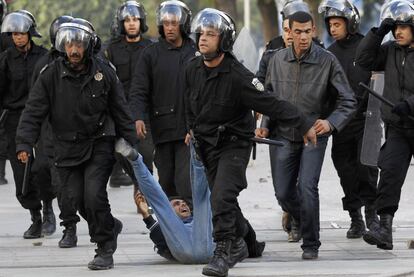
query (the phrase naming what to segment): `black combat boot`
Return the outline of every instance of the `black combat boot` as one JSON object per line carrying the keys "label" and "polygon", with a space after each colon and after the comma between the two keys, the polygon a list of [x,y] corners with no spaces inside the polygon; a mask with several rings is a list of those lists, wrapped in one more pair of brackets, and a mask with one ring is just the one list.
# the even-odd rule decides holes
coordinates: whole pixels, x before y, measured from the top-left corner
{"label": "black combat boot", "polygon": [[379,248],[387,250],[393,250],[392,229],[393,216],[388,214],[381,214],[380,217],[380,221],[379,228],[377,228],[373,230],[368,231],[363,237],[363,238],[368,244],[375,245]]}
{"label": "black combat boot", "polygon": [[95,249],[96,255],[95,255],[93,260],[88,263],[88,268],[91,270],[105,270],[113,268],[114,264],[113,257],[114,251],[113,246],[114,246],[113,242],[107,242],[105,243],[98,243],[98,247],[99,248]]}
{"label": "black combat boot", "polygon": [[0,162],[0,185],[3,185],[8,184],[8,180],[5,177],[5,172],[6,160],[1,159]]}
{"label": "black combat boot", "polygon": [[249,253],[248,248],[245,241],[242,237],[238,238],[232,242],[232,246],[230,251],[230,255],[228,259],[228,264],[229,268],[233,268],[236,263],[240,262],[249,256]]}
{"label": "black combat boot", "polygon": [[288,242],[296,242],[300,241],[302,237],[301,230],[300,222],[299,220],[292,217],[291,218],[291,230],[288,237]]}
{"label": "black combat boot", "polygon": [[56,230],[56,220],[53,209],[52,204],[52,200],[50,201],[44,201],[43,204],[43,216],[42,229],[42,233],[47,236],[49,236],[53,234]]}
{"label": "black combat boot", "polygon": [[349,239],[360,238],[364,235],[366,231],[365,228],[365,224],[362,218],[361,211],[360,209],[356,210],[348,211],[351,218],[351,223],[350,228],[347,232],[346,237]]}
{"label": "black combat boot", "polygon": [[375,205],[366,205],[365,208],[365,219],[366,225],[369,230],[374,230],[378,228],[379,228],[379,219],[376,212]]}
{"label": "black combat boot", "polygon": [[72,248],[77,246],[77,245],[76,224],[72,224],[65,226],[65,228],[63,231],[63,235],[61,240],[59,241],[58,246],[61,248]]}
{"label": "black combat boot", "polygon": [[201,274],[208,276],[216,276],[223,277],[228,275],[229,265],[229,259],[230,253],[232,246],[232,240],[223,240],[217,242],[213,257],[210,259],[209,264],[204,267]]}
{"label": "black combat boot", "polygon": [[31,217],[32,223],[30,227],[24,233],[23,237],[26,239],[33,239],[43,237],[42,232],[42,220],[40,210],[30,210]]}
{"label": "black combat boot", "polygon": [[123,170],[119,162],[116,162],[113,168],[109,183],[109,186],[114,188],[122,186],[128,186],[133,184],[132,180]]}

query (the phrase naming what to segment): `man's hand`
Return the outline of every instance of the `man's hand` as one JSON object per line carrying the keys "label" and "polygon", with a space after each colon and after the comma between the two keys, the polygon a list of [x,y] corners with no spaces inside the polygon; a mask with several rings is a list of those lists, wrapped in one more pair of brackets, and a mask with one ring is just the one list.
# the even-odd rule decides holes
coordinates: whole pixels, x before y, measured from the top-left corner
{"label": "man's hand", "polygon": [[134,197],[135,203],[137,207],[138,211],[143,217],[144,219],[149,217],[150,215],[148,209],[148,205],[142,193],[138,191],[135,195]]}
{"label": "man's hand", "polygon": [[316,132],[314,128],[315,127],[311,127],[303,137],[304,143],[307,147],[309,141],[311,141],[312,144],[316,146],[317,142],[317,137]]}
{"label": "man's hand", "polygon": [[147,133],[144,121],[142,120],[137,120],[135,123],[136,128],[138,137],[140,138],[138,139],[145,139]]}
{"label": "man's hand", "polygon": [[393,113],[401,117],[404,117],[410,115],[411,111],[411,110],[407,102],[405,101],[404,101],[397,103],[392,109],[392,113]]}
{"label": "man's hand", "polygon": [[188,133],[187,132],[185,139],[185,141],[184,141],[187,146],[189,146],[191,138],[191,135]]}
{"label": "man's hand", "polygon": [[19,151],[21,152],[18,152],[17,156],[18,160],[19,160],[23,163],[27,163],[29,159],[29,155],[30,156],[27,152],[23,151]]}
{"label": "man's hand", "polygon": [[327,120],[318,119],[314,124],[313,126],[315,130],[317,135],[322,135],[328,133],[332,131],[331,128],[329,121]]}
{"label": "man's hand", "polygon": [[269,135],[269,129],[265,128],[256,128],[255,132],[255,136],[259,138],[267,138]]}
{"label": "man's hand", "polygon": [[377,35],[380,36],[384,36],[390,32],[390,31],[394,29],[395,25],[395,21],[391,18],[385,18],[381,23],[376,32]]}

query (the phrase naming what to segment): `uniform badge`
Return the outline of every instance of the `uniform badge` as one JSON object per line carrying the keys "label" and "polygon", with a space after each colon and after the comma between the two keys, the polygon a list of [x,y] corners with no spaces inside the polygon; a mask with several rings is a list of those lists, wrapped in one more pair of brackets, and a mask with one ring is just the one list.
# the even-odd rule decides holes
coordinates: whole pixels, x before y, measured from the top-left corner
{"label": "uniform badge", "polygon": [[252,83],[259,92],[263,92],[265,90],[263,84],[256,78],[255,77],[252,81]]}
{"label": "uniform badge", "polygon": [[94,77],[95,80],[97,81],[101,81],[103,78],[103,74],[101,72],[97,72]]}

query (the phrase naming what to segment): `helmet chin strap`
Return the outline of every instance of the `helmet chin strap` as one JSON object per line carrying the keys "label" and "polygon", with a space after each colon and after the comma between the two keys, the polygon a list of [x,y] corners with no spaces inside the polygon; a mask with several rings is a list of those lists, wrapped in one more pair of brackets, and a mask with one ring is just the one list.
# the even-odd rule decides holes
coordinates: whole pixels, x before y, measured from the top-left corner
{"label": "helmet chin strap", "polygon": [[136,34],[128,34],[127,32],[126,36],[130,39],[134,39],[137,38],[141,35],[140,31]]}
{"label": "helmet chin strap", "polygon": [[211,61],[220,56],[222,52],[218,50],[217,50],[212,53],[202,54],[204,61]]}

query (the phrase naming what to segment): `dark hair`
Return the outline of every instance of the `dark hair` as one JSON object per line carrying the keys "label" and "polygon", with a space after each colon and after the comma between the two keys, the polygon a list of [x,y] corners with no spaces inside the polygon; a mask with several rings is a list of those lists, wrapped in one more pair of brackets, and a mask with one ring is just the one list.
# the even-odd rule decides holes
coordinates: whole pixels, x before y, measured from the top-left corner
{"label": "dark hair", "polygon": [[293,25],[293,22],[304,23],[311,22],[313,26],[314,24],[314,22],[312,17],[309,13],[301,11],[297,12],[288,17],[289,21],[289,28],[291,29]]}

